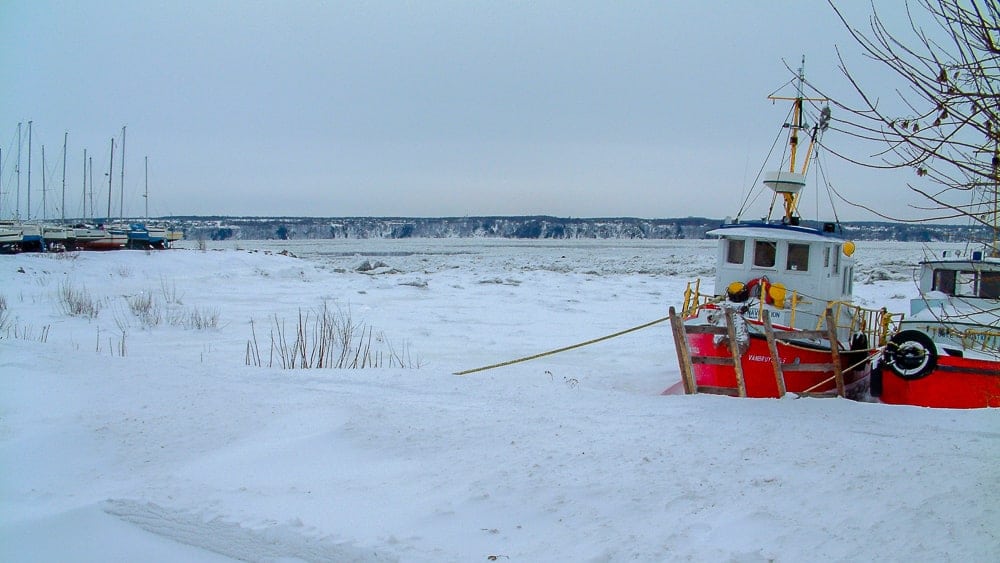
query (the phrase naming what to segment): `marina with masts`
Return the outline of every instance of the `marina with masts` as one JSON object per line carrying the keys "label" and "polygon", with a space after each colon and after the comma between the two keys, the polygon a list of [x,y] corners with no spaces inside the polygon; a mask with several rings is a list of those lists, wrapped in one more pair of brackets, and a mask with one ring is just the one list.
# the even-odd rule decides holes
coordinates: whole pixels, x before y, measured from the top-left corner
{"label": "marina with masts", "polygon": [[[0,253],[135,249],[165,249],[173,242],[183,238],[182,232],[149,222],[149,157],[143,157],[144,173],[144,218],[128,218],[125,214],[125,144],[126,126],[122,126],[119,153],[118,215],[112,215],[114,188],[116,138],[111,138],[108,159],[107,207],[104,216],[96,214],[93,158],[87,149],[83,148],[82,187],[79,216],[74,217],[67,215],[67,167],[69,132],[64,131],[61,161],[61,195],[57,219],[49,217],[49,192],[53,189],[45,152],[45,144],[41,145],[42,186],[41,191],[41,211],[32,213],[32,181],[34,138],[34,121],[17,123],[15,151],[0,149]],[[26,156],[27,168],[24,172],[26,183],[23,193],[21,185],[23,156]],[[5,159],[13,160],[13,170]],[[22,200],[26,204],[22,213]]]}

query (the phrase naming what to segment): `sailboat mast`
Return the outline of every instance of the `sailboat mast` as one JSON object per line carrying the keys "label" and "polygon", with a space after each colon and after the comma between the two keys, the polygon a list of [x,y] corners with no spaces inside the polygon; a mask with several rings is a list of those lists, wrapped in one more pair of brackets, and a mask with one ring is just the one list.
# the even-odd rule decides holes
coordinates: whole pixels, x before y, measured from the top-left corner
{"label": "sailboat mast", "polygon": [[93,219],[95,214],[94,194],[93,175],[93,166],[92,157],[88,157],[89,179],[90,189],[89,193],[91,214],[91,219]]}
{"label": "sailboat mast", "polygon": [[86,219],[87,200],[86,202],[87,182],[87,150],[88,149],[84,148],[83,155],[83,180],[82,205],[82,210],[81,219]]}
{"label": "sailboat mast", "polygon": [[45,220],[47,219],[46,210],[47,205],[46,204],[47,200],[46,195],[47,188],[46,183],[46,161],[45,156],[44,145],[41,146],[42,160],[42,168],[43,166],[42,175],[42,185],[43,183],[42,192],[43,205],[42,212],[42,219]]}
{"label": "sailboat mast", "polygon": [[145,187],[145,192],[144,196],[145,202],[145,218],[148,222],[149,213],[148,212],[148,156],[144,156],[144,161]]}
{"label": "sailboat mast", "polygon": [[29,139],[28,154],[27,188],[27,201],[26,220],[30,220],[31,198],[30,199],[31,191],[31,178],[32,134],[32,121],[28,120],[28,135]]}
{"label": "sailboat mast", "polygon": [[126,127],[122,126],[122,137],[123,137],[121,150],[122,154],[121,157],[121,161],[120,200],[120,209],[119,220],[123,219],[123,213],[124,191],[125,186],[124,182],[125,164],[125,141]]}
{"label": "sailboat mast", "polygon": [[109,178],[108,198],[107,213],[107,222],[110,223],[111,217],[112,189],[113,169],[114,140],[113,136],[111,139],[111,154],[110,158],[108,178]]}
{"label": "sailboat mast", "polygon": [[21,135],[22,123],[18,122],[18,136],[17,159],[15,168],[16,176],[16,193],[15,216],[18,221],[20,218],[20,173],[21,151],[22,140]]}
{"label": "sailboat mast", "polygon": [[68,130],[64,134],[63,158],[62,181],[62,193],[61,216],[62,221],[65,222],[66,217],[65,214],[65,197],[66,165],[66,155],[68,136]]}

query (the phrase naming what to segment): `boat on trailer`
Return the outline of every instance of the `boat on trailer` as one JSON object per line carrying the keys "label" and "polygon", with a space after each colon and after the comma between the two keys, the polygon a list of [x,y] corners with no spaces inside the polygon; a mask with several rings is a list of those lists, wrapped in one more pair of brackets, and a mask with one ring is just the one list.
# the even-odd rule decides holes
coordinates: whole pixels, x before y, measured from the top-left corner
{"label": "boat on trailer", "polygon": [[[781,397],[787,392],[809,395],[835,395],[858,399],[868,398],[872,362],[900,315],[860,307],[852,302],[855,244],[844,239],[836,222],[804,224],[798,212],[799,199],[806,182],[811,153],[830,118],[829,108],[823,108],[815,125],[805,124],[804,101],[825,102],[821,99],[807,99],[802,96],[803,73],[800,68],[796,97],[770,99],[792,101],[792,121],[788,125],[788,161],[780,170],[766,174],[762,182],[772,193],[772,203],[767,216],[760,220],[745,221],[738,217],[707,233],[719,238],[713,293],[702,293],[700,280],[688,284],[680,313],[671,307],[671,321],[683,381],[665,392],[712,393],[751,397]],[[795,161],[800,135],[807,135],[809,142],[802,164]],[[770,218],[776,202],[785,211],[780,219]]]}
{"label": "boat on trailer", "polygon": [[22,239],[22,229],[20,224],[14,221],[0,221],[0,252],[16,252],[20,250]]}

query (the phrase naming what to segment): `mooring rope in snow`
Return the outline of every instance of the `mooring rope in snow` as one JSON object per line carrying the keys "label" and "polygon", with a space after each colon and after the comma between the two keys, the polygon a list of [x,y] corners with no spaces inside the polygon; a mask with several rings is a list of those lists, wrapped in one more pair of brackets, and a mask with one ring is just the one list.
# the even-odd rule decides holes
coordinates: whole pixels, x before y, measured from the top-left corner
{"label": "mooring rope in snow", "polygon": [[563,352],[604,341],[649,327],[670,320],[668,316],[608,335],[565,347],[491,365],[457,372],[452,375],[463,376],[469,374],[488,370],[528,361]]}

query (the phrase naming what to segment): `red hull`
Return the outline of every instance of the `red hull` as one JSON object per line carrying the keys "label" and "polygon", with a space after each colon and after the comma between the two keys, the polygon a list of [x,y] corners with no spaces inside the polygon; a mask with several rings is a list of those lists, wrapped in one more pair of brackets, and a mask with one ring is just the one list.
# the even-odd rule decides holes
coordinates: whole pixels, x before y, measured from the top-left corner
{"label": "red hull", "polygon": [[109,239],[95,239],[97,240],[77,241],[77,247],[86,250],[99,251],[118,250],[124,248],[125,241]]}
{"label": "red hull", "polygon": [[888,404],[910,405],[940,408],[973,408],[1000,407],[1000,362],[996,361],[970,359],[951,356],[940,356],[937,360],[937,365],[931,373],[918,379],[907,380],[900,377],[887,368],[883,370],[882,390],[880,400]]}
{"label": "red hull", "polygon": [[[836,391],[836,384],[833,371],[797,371],[794,366],[801,365],[832,363],[832,357],[829,350],[807,348],[797,345],[788,344],[778,341],[777,346],[787,393],[820,393]],[[765,398],[779,398],[778,386],[766,340],[760,337],[752,336],[747,350],[740,358],[748,397]],[[693,368],[697,385],[737,389],[735,372],[732,367],[723,365],[695,364]],[[692,355],[730,358],[730,352],[727,344],[715,344],[713,334],[689,334],[688,339]],[[854,398],[862,396],[867,390],[869,370],[859,369],[844,374],[847,396]],[[842,364],[849,365],[844,359],[842,353]]]}

